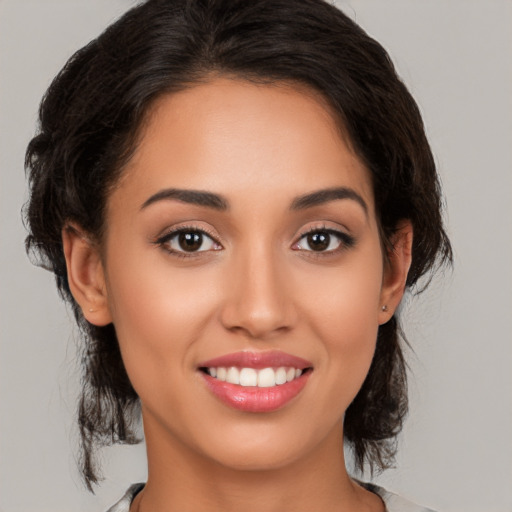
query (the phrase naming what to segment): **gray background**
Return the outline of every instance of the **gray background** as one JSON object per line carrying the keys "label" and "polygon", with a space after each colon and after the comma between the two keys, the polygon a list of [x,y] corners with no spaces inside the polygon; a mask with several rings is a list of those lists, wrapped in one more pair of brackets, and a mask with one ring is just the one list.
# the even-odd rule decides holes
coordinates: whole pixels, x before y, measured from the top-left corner
{"label": "gray background", "polygon": [[[400,72],[420,104],[445,187],[449,229],[455,249],[455,271],[436,281],[431,290],[405,307],[406,327],[415,352],[411,354],[411,414],[401,440],[397,466],[375,480],[417,501],[446,512],[512,511],[512,201],[512,2],[504,0],[340,0],[338,4],[389,50]],[[23,252],[24,230],[20,221],[20,208],[26,198],[23,164],[24,149],[34,130],[38,103],[50,81],[72,52],[87,42],[133,3],[127,0],[0,0],[0,239],[1,249],[0,272],[0,510],[4,512],[102,511],[122,494],[128,483],[145,479],[144,447],[116,447],[103,453],[107,479],[94,498],[81,487],[74,463],[75,432],[73,426],[77,380],[75,364],[75,335],[69,315],[57,297],[51,274],[31,266]]]}

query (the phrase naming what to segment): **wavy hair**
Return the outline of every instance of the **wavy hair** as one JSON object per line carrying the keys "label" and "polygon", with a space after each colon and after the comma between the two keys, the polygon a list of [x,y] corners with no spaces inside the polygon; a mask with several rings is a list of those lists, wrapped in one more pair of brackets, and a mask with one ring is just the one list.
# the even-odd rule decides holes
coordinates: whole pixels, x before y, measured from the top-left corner
{"label": "wavy hair", "polygon": [[[139,130],[151,105],[159,97],[208,80],[212,75],[230,76],[263,83],[285,82],[304,85],[320,93],[332,107],[356,151],[371,173],[383,247],[392,251],[391,239],[401,219],[410,219],[414,232],[412,263],[406,286],[415,288],[444,263],[452,261],[451,247],[442,223],[442,201],[437,173],[418,107],[398,76],[386,51],[340,10],[322,0],[148,0],[133,8],[89,44],[74,54],[51,84],[40,105],[38,131],[27,147],[26,162],[31,194],[25,213],[29,233],[26,240],[27,251],[36,262],[54,273],[60,295],[70,304],[83,337],[82,366],[82,391],[77,412],[81,443],[81,471],[89,490],[100,479],[95,454],[97,448],[115,443],[137,443],[136,424],[140,413],[138,396],[132,387],[122,361],[114,326],[98,327],[87,322],[69,289],[61,236],[62,228],[71,220],[99,241],[104,231],[106,201],[136,146]],[[353,450],[357,466],[383,469],[392,464],[396,449],[396,436],[400,432],[407,409],[406,367],[402,350],[403,340],[397,315],[379,329],[376,350],[368,376],[345,416],[344,437]]]}

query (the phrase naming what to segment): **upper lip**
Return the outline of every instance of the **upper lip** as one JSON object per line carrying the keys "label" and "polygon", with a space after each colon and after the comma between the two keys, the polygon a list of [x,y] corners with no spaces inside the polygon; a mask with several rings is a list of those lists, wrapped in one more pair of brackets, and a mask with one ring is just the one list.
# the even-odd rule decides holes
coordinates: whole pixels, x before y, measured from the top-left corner
{"label": "upper lip", "polygon": [[220,367],[232,367],[261,369],[271,367],[292,367],[303,370],[312,367],[312,363],[302,358],[290,354],[275,350],[258,352],[252,351],[241,351],[220,356],[203,362],[199,364],[199,368]]}

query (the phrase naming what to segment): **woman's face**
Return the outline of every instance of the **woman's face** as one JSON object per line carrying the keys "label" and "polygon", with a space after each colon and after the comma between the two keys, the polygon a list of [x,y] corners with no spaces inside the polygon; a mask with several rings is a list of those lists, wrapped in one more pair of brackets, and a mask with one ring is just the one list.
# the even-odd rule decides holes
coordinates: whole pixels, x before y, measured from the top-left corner
{"label": "woman's face", "polygon": [[341,446],[343,415],[366,377],[374,352],[378,326],[392,314],[381,311],[388,292],[369,172],[348,146],[327,106],[311,92],[285,85],[255,85],[242,81],[219,79],[160,99],[153,108],[134,156],[108,202],[106,235],[102,259],[108,315],[115,325],[126,369],[141,402],[149,450],[178,452],[235,468],[275,468]]}

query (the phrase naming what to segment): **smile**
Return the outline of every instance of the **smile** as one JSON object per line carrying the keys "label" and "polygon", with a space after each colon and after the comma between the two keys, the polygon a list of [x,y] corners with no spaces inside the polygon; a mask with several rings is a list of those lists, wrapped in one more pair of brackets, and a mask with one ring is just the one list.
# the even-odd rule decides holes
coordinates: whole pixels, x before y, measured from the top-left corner
{"label": "smile", "polygon": [[247,367],[243,368],[231,367],[210,367],[205,370],[210,376],[218,380],[246,387],[253,386],[265,388],[282,385],[295,379],[302,375],[303,370],[292,367],[285,367],[273,368],[269,367],[259,370]]}
{"label": "smile", "polygon": [[278,410],[293,400],[304,388],[313,369],[312,364],[301,358],[277,351],[268,352],[242,352],[231,354],[207,361],[200,365],[199,369],[202,374],[207,388],[226,405],[245,412],[270,412]]}

